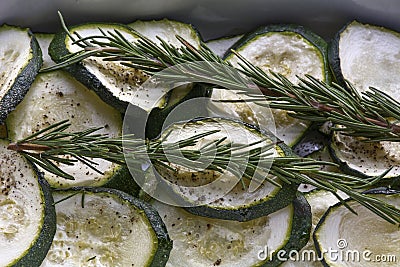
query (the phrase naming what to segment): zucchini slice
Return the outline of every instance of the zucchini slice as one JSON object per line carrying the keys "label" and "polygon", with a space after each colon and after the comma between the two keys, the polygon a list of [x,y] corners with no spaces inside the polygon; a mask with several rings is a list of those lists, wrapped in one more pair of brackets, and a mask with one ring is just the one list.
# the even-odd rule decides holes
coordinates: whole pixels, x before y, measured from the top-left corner
{"label": "zucchini slice", "polygon": [[[119,136],[122,131],[122,121],[121,114],[116,110],[102,101],[94,92],[89,90],[64,71],[54,71],[47,73],[42,73],[37,76],[31,88],[24,99],[9,116],[6,122],[8,127],[8,132],[9,138],[13,141],[20,140],[56,122],[68,119],[71,124],[70,131],[76,131],[92,127],[105,127],[98,132],[114,137]],[[124,180],[124,191],[134,194],[137,190],[134,186],[134,181],[129,174],[127,168],[101,159],[92,159],[99,165],[95,166],[103,173],[101,174],[93,170],[83,163],[78,162],[72,166],[64,165],[59,165],[63,170],[75,177],[75,180],[68,180],[43,170],[45,178],[53,188],[66,188],[74,186],[107,186],[106,184],[119,179]],[[52,39],[53,35],[49,34],[36,35],[45,52],[49,44]],[[44,65],[51,65],[51,60],[47,54],[44,54]]]}
{"label": "zucchini slice", "polygon": [[51,247],[46,258],[41,266],[131,266],[164,266],[168,258],[172,244],[162,220],[152,206],[118,190],[101,188],[77,188],[73,190],[58,190],[53,193],[57,215],[57,230]]}
{"label": "zucchini slice", "polygon": [[[242,221],[246,221],[270,214],[290,204],[295,197],[298,185],[280,182],[277,178],[272,177],[281,187],[277,186],[265,181],[255,190],[251,190],[248,180],[242,177],[245,188],[235,175],[226,170],[223,174],[216,171],[192,171],[185,168],[180,168],[175,172],[163,166],[156,165],[158,173],[162,176],[165,183],[159,190],[170,189],[172,193],[178,197],[179,205],[184,206],[187,211],[198,215],[222,219]],[[252,126],[237,121],[220,118],[204,118],[182,123],[176,123],[165,130],[160,138],[167,142],[174,142],[191,137],[194,133],[199,134],[215,130],[220,131],[205,137],[198,142],[204,144],[218,140],[225,136],[229,137],[223,142],[232,142],[236,144],[250,144],[259,141],[263,141],[251,148],[260,148],[272,142],[271,135]],[[290,149],[283,144],[278,144],[271,152],[276,156],[291,155]]]}
{"label": "zucchini slice", "polygon": [[[311,191],[304,194],[305,197],[311,208],[312,218],[312,227],[311,232],[313,232],[316,226],[326,211],[329,207],[335,205],[339,201],[333,194],[328,191],[316,189]],[[280,266],[284,267],[297,266],[297,267],[306,266],[304,267],[311,266],[316,267],[321,265],[320,261],[318,260],[317,253],[315,249],[313,239],[309,237],[309,240],[305,246],[298,252],[299,258],[294,257],[285,262]],[[339,191],[339,195],[343,198],[346,198],[346,195]]]}
{"label": "zucchini slice", "polygon": [[[280,73],[284,75],[293,82],[298,82],[296,75],[302,77],[307,73],[321,80],[328,82],[330,81],[330,71],[328,66],[327,51],[327,44],[323,39],[302,26],[292,25],[269,25],[271,26],[262,27],[251,33],[246,34],[231,47],[252,63],[267,72],[271,70]],[[261,128],[268,127],[270,118],[268,117],[267,108],[253,103],[214,103],[211,104],[210,109],[213,115],[218,114],[225,116],[234,117],[239,118],[245,122],[259,126]],[[284,141],[287,145],[292,146],[296,144],[301,139],[311,123],[292,118],[287,111],[279,110],[271,110],[275,121],[276,133],[278,138]],[[213,90],[212,99],[216,100],[227,99],[238,99],[238,95],[233,91],[225,90]],[[238,67],[239,59],[231,53],[227,53],[226,60],[232,63],[233,66]],[[245,100],[246,96],[240,96]]]}
{"label": "zucchini slice", "polygon": [[9,113],[20,103],[32,84],[42,64],[41,51],[39,45],[29,29],[5,25],[0,26],[0,124],[3,124]]}
{"label": "zucchini slice", "polygon": [[[321,219],[317,226],[313,236],[316,248],[322,261],[324,266],[376,266],[384,263],[384,266],[398,266],[398,262],[394,261],[400,252],[399,245],[400,233],[398,225],[391,224],[372,213],[366,208],[354,201],[348,201],[347,204],[356,211],[358,215],[353,214],[341,203],[331,206]],[[390,192],[390,194],[376,194],[373,196],[400,208],[400,191]],[[336,253],[325,253],[330,250],[336,250]],[[384,193],[380,189],[377,193]]]}
{"label": "zucchini slice", "polygon": [[[355,88],[360,93],[367,91],[370,87],[374,87],[384,92],[399,101],[400,79],[398,72],[400,65],[400,33],[395,32],[385,28],[353,21],[342,28],[336,35],[329,50],[329,59],[331,63],[333,71],[337,80],[344,85],[344,80],[349,81]],[[373,176],[381,174],[392,166],[391,170],[384,178],[400,177],[400,159],[399,154],[400,148],[400,144],[393,142],[380,142],[368,143],[362,142],[362,138],[346,136],[338,133],[334,133],[330,148],[333,159],[340,164],[343,171],[349,173],[364,176]],[[391,179],[386,180],[390,184]]]}
{"label": "zucchini slice", "polygon": [[398,72],[400,65],[399,55],[400,51],[400,33],[381,27],[361,23],[357,21],[352,21],[341,29],[336,35],[332,41],[329,50],[329,60],[335,77],[341,84],[345,85],[344,81],[346,80],[353,84],[359,92],[367,91],[370,86],[384,91],[398,101],[400,100],[400,96],[398,92],[400,89],[400,79]]}
{"label": "zucchini slice", "polygon": [[38,173],[28,161],[19,154],[11,150],[7,150],[8,142],[4,140],[0,140],[0,242],[0,266],[39,266],[42,261],[45,257],[50,246],[56,229],[56,217],[50,188],[44,179]]}
{"label": "zucchini slice", "polygon": [[[304,246],[309,237],[311,225],[311,218],[310,207],[304,197],[299,194],[292,204],[272,214],[246,222],[239,222],[208,218],[194,215],[187,212],[183,209],[158,202],[153,203],[163,220],[174,243],[169,259],[166,265],[168,267],[184,267],[189,266],[193,267],[212,266],[246,267],[255,266],[277,266],[281,263],[275,253],[281,251],[281,257],[290,250],[299,250]],[[269,252],[265,253],[267,248]],[[270,254],[273,254],[271,259]]]}
{"label": "zucchini slice", "polygon": [[[126,111],[129,103],[133,109],[130,113],[138,118],[146,117],[148,122],[146,129],[146,137],[151,139],[155,138],[160,134],[163,122],[171,110],[178,104],[191,98],[201,96],[206,96],[209,90],[204,86],[199,86],[185,85],[175,88],[169,92],[167,88],[158,88],[144,89],[140,87],[150,76],[142,71],[125,66],[115,61],[104,61],[100,58],[96,57],[90,57],[77,64],[66,68],[76,79],[89,88],[93,90],[107,103],[114,107],[122,113]],[[189,25],[173,21],[163,20],[161,21],[151,21],[145,22],[139,21],[131,24],[137,31],[155,41],[158,35],[166,39],[165,41],[175,44],[177,40],[174,34],[179,34],[189,38],[188,41],[198,47],[201,40],[196,31]],[[91,35],[101,35],[100,29],[107,31],[111,31],[118,30],[128,41],[133,42],[137,41],[137,36],[130,26],[119,24],[92,23],[71,27],[70,32],[72,36],[78,34],[83,37]],[[74,45],[70,37],[64,32],[57,33],[50,45],[50,55],[55,62],[61,62],[65,56],[82,49],[78,45]],[[138,132],[134,132],[138,137],[144,133]]]}

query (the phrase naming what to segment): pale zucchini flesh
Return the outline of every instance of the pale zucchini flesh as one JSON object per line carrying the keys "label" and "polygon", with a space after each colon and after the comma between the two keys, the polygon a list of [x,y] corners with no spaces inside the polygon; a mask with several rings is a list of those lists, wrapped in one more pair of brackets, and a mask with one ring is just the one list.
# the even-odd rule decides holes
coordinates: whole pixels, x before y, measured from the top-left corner
{"label": "pale zucchini flesh", "polygon": [[352,83],[359,92],[367,91],[371,86],[387,93],[399,102],[400,96],[398,92],[400,89],[400,77],[397,72],[400,67],[400,34],[385,28],[361,23],[354,21],[345,27],[338,37],[339,39],[338,55],[340,63],[340,71],[344,79]]}
{"label": "pale zucchini flesh", "polygon": [[295,222],[299,216],[305,219],[309,215],[305,209],[302,215],[295,215],[295,209],[302,209],[297,205],[290,205],[272,214],[265,216],[246,222],[239,222],[208,218],[191,214],[181,208],[168,205],[158,202],[154,202],[153,205],[158,211],[163,220],[174,243],[169,259],[166,265],[168,267],[183,267],[190,266],[194,267],[213,266],[241,267],[260,266],[278,266],[279,262],[263,255],[262,251],[268,246],[269,251],[285,250],[288,243],[291,243],[291,248],[296,250],[300,246],[304,245],[301,235],[295,235],[293,228],[300,228],[305,227],[301,231],[307,235],[307,224],[306,220],[301,223],[301,226]]}
{"label": "pale zucchini flesh", "polygon": [[183,45],[174,35],[178,35],[183,38],[196,48],[200,48],[200,41],[199,34],[194,27],[189,24],[184,23],[177,21],[167,19],[158,20],[144,21],[138,20],[127,25],[132,28],[136,31],[145,36],[157,44],[161,44],[159,38],[176,47],[182,47]]}
{"label": "pale zucchini flesh", "polygon": [[[314,236],[315,244],[319,253],[330,248],[335,249],[344,256],[340,258],[336,258],[334,254],[325,253],[323,256],[323,262],[325,266],[358,266],[362,267],[371,266],[377,266],[377,263],[387,266],[398,266],[398,259],[385,262],[378,263],[379,257],[389,259],[390,255],[398,256],[400,251],[399,247],[400,233],[398,225],[389,223],[372,212],[355,201],[348,201],[349,206],[357,212],[356,216],[343,205],[336,204],[329,209],[318,224]],[[399,193],[388,195],[372,195],[398,208],[400,207],[400,200]]]}
{"label": "pale zucchini flesh", "polygon": [[[8,144],[5,140],[0,140],[0,247],[0,266],[22,266],[28,264],[40,264],[46,251],[49,247],[55,230],[51,226],[46,216],[47,209],[52,207],[50,202],[44,195],[42,186],[39,182],[39,178],[31,164],[27,160],[17,153],[6,149]],[[55,225],[55,218],[53,214],[52,220]]]}
{"label": "pale zucchini flesh", "polygon": [[[133,266],[160,266],[165,259],[158,262],[153,262],[156,253],[159,248],[164,249],[163,244],[159,244],[158,237],[142,207],[137,206],[135,202],[122,198],[109,189],[92,191],[88,188],[81,191],[55,191],[54,198],[56,203],[57,221],[57,230],[51,248],[41,266],[114,266],[118,267]],[[162,256],[167,259],[168,254]]]}
{"label": "pale zucchini flesh", "polygon": [[398,177],[400,174],[400,159],[399,155],[400,149],[400,144],[396,142],[365,142],[360,138],[348,136],[338,133],[334,133],[330,148],[332,156],[341,166],[344,171],[352,173],[353,172],[363,176],[376,176],[381,174],[391,168],[385,177],[385,178]]}
{"label": "pale zucchini flesh", "polygon": [[[98,127],[104,127],[96,133],[108,134],[111,137],[116,137],[120,135],[122,131],[122,119],[120,113],[115,109],[105,103],[94,93],[77,81],[67,73],[61,70],[47,73],[41,73],[36,78],[25,98],[9,116],[7,122],[9,138],[13,141],[21,140],[38,131],[57,122],[68,119],[71,124],[69,131],[80,131],[85,128]],[[97,172],[80,162],[70,166],[60,164],[59,166],[66,172],[75,177],[75,180],[67,180],[45,170],[45,177],[53,187],[60,188],[75,186],[90,185],[97,186],[105,184],[122,166],[99,159],[93,159],[94,162],[98,163],[97,167],[103,174]],[[46,51],[49,44],[53,35],[39,35],[38,39],[43,48],[42,51]],[[44,60],[44,65],[51,65],[49,56],[45,53]]]}

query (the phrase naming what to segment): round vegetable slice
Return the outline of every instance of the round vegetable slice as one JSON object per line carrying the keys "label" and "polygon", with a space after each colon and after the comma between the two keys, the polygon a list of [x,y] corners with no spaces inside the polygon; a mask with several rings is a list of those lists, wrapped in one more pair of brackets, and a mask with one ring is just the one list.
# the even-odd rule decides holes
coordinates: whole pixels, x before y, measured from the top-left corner
{"label": "round vegetable slice", "polygon": [[34,168],[27,160],[17,153],[11,150],[7,150],[8,142],[4,140],[0,140],[0,187],[1,191],[0,198],[0,266],[39,266],[46,255],[47,251],[50,247],[56,228],[56,217],[49,185],[46,182],[43,177],[39,176]]}
{"label": "round vegetable slice", "polygon": [[383,90],[395,99],[400,100],[399,94],[397,93],[400,88],[400,79],[397,70],[400,66],[400,62],[398,58],[400,51],[400,33],[391,30],[386,28],[368,24],[364,24],[357,21],[352,21],[343,27],[334,37],[329,48],[329,58],[335,78],[342,84],[345,85],[345,80],[349,81],[360,92],[366,91],[371,87]]}
{"label": "round vegetable slice", "polygon": [[[36,78],[25,98],[9,116],[6,122],[8,127],[9,137],[12,141],[18,141],[54,123],[67,119],[71,124],[69,131],[75,131],[95,127],[104,127],[96,133],[106,134],[113,138],[120,135],[122,131],[122,121],[121,114],[116,110],[102,101],[94,92],[88,89],[64,71],[54,71],[47,73],[41,73]],[[99,159],[93,159],[97,168],[101,173],[95,171],[80,161],[71,166],[60,164],[60,168],[67,173],[74,176],[75,180],[69,180],[43,170],[45,177],[53,188],[66,188],[74,186],[110,186],[112,182],[115,186],[118,180],[122,180],[123,187],[118,187],[131,194],[136,194],[138,190],[126,167]],[[54,36],[50,34],[38,34],[37,37],[43,51],[47,51],[47,47]],[[45,52],[43,56],[45,66],[52,64],[49,55]]]}
{"label": "round vegetable slice", "polygon": [[[339,203],[330,207],[321,219],[317,226],[313,236],[316,248],[324,266],[376,266],[383,257],[390,260],[390,255],[399,255],[399,250],[398,241],[400,237],[398,225],[391,224],[374,214],[369,210],[358,203],[354,201],[347,201],[348,205],[357,212],[357,215],[348,210],[343,204]],[[379,189],[374,196],[398,208],[400,207],[400,191],[390,191],[385,192]],[[385,262],[385,266],[398,266],[397,262],[394,261],[392,256],[392,262],[389,260]],[[372,190],[368,193],[375,193]],[[333,250],[337,252],[332,253]]]}
{"label": "round vegetable slice", "polygon": [[[270,214],[290,204],[295,197],[298,185],[284,183],[273,177],[269,177],[281,186],[274,185],[266,180],[262,181],[258,187],[252,189],[250,180],[242,177],[242,184],[232,172],[226,171],[222,173],[215,171],[194,171],[184,168],[178,168],[176,172],[161,165],[155,165],[158,172],[166,182],[159,185],[160,190],[170,190],[173,196],[176,196],[178,205],[184,206],[187,211],[198,215],[229,220],[246,221]],[[219,131],[201,139],[198,144],[205,144],[219,140],[224,137],[229,137],[223,142],[231,142],[236,145],[251,144],[259,141],[252,149],[261,148],[272,143],[273,137],[266,132],[260,131],[256,127],[232,120],[221,118],[204,118],[175,124],[166,129],[160,137],[165,142],[174,142],[191,137],[195,134],[199,134],[211,131]],[[293,155],[290,149],[281,142],[270,151],[274,156]],[[266,177],[268,173],[261,173]]]}
{"label": "round vegetable slice", "polygon": [[[296,75],[303,77],[308,74],[326,82],[330,82],[330,71],[328,66],[327,51],[327,44],[323,39],[309,30],[297,25],[269,25],[247,34],[237,41],[231,48],[235,50],[252,63],[268,73],[271,70],[283,74],[291,81],[297,83]],[[211,114],[239,118],[245,122],[257,125],[261,128],[268,126],[268,118],[263,117],[266,107],[255,104],[256,103],[211,103],[210,108]],[[287,111],[279,110],[273,110],[272,113],[275,121],[277,137],[285,142],[287,145],[292,146],[299,142],[311,123],[292,118]],[[234,90],[213,90],[212,99],[216,100],[241,99],[246,100],[247,97],[242,95],[238,96]],[[232,53],[227,52],[226,60],[230,62],[234,67],[239,67],[239,59]]]}
{"label": "round vegetable slice", "polygon": [[14,26],[2,25],[0,28],[0,124],[3,124],[9,113],[20,103],[32,84],[42,64],[41,51],[39,45],[29,29],[16,27]]}
{"label": "round vegetable slice", "polygon": [[168,258],[172,245],[162,220],[152,206],[118,190],[102,188],[77,187],[73,190],[60,190],[53,193],[56,204],[57,220],[57,229],[53,243],[42,266],[155,266],[164,266]]}
{"label": "round vegetable slice", "polygon": [[[180,103],[188,99],[200,96],[207,96],[209,90],[204,86],[183,85],[169,91],[161,86],[149,89],[141,86],[150,76],[141,70],[126,66],[116,61],[104,61],[100,58],[96,57],[89,57],[81,62],[73,65],[66,68],[76,79],[89,88],[93,90],[107,103],[113,106],[122,113],[125,113],[129,103],[132,109],[130,113],[138,118],[142,118],[148,116],[148,123],[146,127],[146,137],[150,139],[157,137],[161,131],[162,127],[162,123],[173,108]],[[78,34],[82,37],[103,35],[100,30],[113,32],[118,31],[125,37],[128,42],[134,42],[138,39],[135,31],[130,26],[119,24],[92,23],[70,27],[70,35],[65,32],[57,33],[49,48],[51,58],[57,62],[63,61],[64,57],[70,54],[81,50],[82,48],[74,44],[70,36],[76,36]],[[136,28],[140,33],[154,39],[157,34],[163,37],[169,37],[164,41],[175,44],[177,40],[174,34],[182,34],[191,39],[187,40],[198,47],[200,42],[200,38],[195,30],[189,25],[173,21],[164,20],[160,21],[137,22],[129,25]],[[177,30],[167,36],[165,32],[172,29]],[[134,133],[138,136],[143,136],[139,126],[139,131]]]}
{"label": "round vegetable slice", "polygon": [[[355,90],[360,93],[368,91],[370,87],[376,88],[398,101],[400,100],[398,92],[400,88],[399,77],[396,73],[400,65],[400,61],[398,55],[400,52],[400,33],[381,27],[361,23],[357,21],[352,21],[341,29],[336,35],[329,49],[329,59],[336,79],[346,87],[345,80],[352,84]],[[346,136],[339,133],[335,133],[332,138],[331,148],[332,158],[341,165],[342,170],[348,173],[359,175],[366,177],[375,176],[385,172],[387,169],[392,168],[385,178],[399,177],[400,173],[400,162],[399,153],[400,145],[396,142],[379,142],[369,143],[363,142],[363,138]],[[393,183],[392,179],[388,179],[385,183]],[[386,118],[390,121],[396,119]]]}
{"label": "round vegetable slice", "polygon": [[310,207],[302,195],[298,195],[291,205],[272,214],[246,222],[240,222],[209,218],[193,215],[178,207],[171,206],[158,202],[153,203],[163,220],[174,243],[169,259],[166,265],[168,267],[193,266],[191,267],[210,266],[248,267],[253,266],[278,266],[281,262],[276,255],[280,250],[281,259],[287,256],[288,251],[295,251],[303,247],[309,238],[311,223]]}

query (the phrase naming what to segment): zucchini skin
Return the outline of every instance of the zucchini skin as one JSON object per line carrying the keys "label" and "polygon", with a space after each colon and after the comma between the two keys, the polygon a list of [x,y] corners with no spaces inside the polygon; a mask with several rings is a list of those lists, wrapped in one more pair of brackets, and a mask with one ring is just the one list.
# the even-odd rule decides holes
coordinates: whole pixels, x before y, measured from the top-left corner
{"label": "zucchini skin", "polygon": [[7,117],[9,113],[13,111],[17,105],[21,102],[28,91],[40,69],[43,63],[42,58],[42,52],[38,43],[32,32],[28,28],[27,33],[31,38],[30,44],[32,56],[28,63],[21,71],[11,87],[0,101],[0,124],[4,124]]}
{"label": "zucchini skin", "polygon": [[44,203],[45,207],[44,211],[43,226],[37,239],[32,245],[31,247],[23,257],[19,259],[16,263],[10,266],[17,267],[23,267],[40,266],[46,255],[51,246],[56,230],[56,215],[54,202],[50,186],[41,173],[37,169],[32,163],[32,165],[38,177],[39,184],[42,190],[42,196]]}
{"label": "zucchini skin", "polygon": [[348,26],[351,22],[348,22],[337,32],[329,43],[328,46],[328,56],[329,66],[330,66],[334,81],[342,86],[346,86],[345,80],[343,75],[341,71],[341,65],[339,55],[339,47],[340,35]]}
{"label": "zucchini skin", "polygon": [[235,209],[230,209],[216,208],[204,205],[205,206],[184,207],[185,210],[193,214],[206,217],[222,219],[229,220],[233,220],[243,222],[258,218],[262,216],[266,216],[287,206],[293,201],[296,195],[298,184],[288,184],[284,183],[278,193],[271,198],[272,199],[265,200],[257,204],[246,207],[242,207]]}
{"label": "zucchini skin", "polygon": [[167,230],[161,218],[158,213],[150,204],[140,200],[122,191],[116,189],[99,187],[75,187],[68,189],[60,189],[55,191],[61,192],[76,191],[98,193],[107,193],[115,195],[122,200],[128,202],[132,205],[136,207],[144,212],[156,236],[158,241],[157,250],[152,259],[148,267],[158,267],[165,266],[166,262],[168,261],[169,255],[173,245],[172,241],[169,237]]}
{"label": "zucchini skin", "polygon": [[313,45],[318,48],[321,53],[323,58],[324,68],[324,74],[325,82],[329,84],[332,79],[332,75],[329,64],[328,59],[328,45],[326,41],[321,37],[309,29],[303,26],[295,24],[270,24],[272,25],[263,26],[258,28],[252,32],[246,34],[241,38],[224,54],[223,58],[225,59],[231,55],[230,49],[236,50],[254,38],[260,35],[270,32],[293,32],[299,34],[307,40]]}
{"label": "zucchini skin", "polygon": [[[312,218],[311,207],[302,193],[298,192],[295,198],[292,203],[294,211],[293,219],[292,223],[292,227],[289,239],[285,245],[281,250],[283,250],[290,253],[290,251],[300,251],[307,243],[310,238],[311,231],[312,225]],[[272,258],[263,265],[260,266],[265,267],[273,267],[278,266],[282,264],[282,262],[279,258],[285,257],[289,256],[287,254],[278,256],[275,253]]]}

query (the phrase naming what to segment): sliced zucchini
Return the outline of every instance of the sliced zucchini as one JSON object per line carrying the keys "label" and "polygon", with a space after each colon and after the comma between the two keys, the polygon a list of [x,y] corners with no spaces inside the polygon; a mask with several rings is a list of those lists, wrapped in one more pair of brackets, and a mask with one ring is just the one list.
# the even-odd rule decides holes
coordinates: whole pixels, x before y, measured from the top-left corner
{"label": "sliced zucchini", "polygon": [[[164,182],[158,187],[164,191],[168,188],[177,196],[179,205],[184,206],[187,211],[198,215],[222,219],[242,221],[246,221],[270,214],[290,204],[296,194],[298,185],[280,182],[276,177],[270,177],[282,186],[281,188],[266,181],[261,182],[261,185],[253,190],[249,185],[250,181],[242,177],[245,187],[233,173],[226,171],[222,174],[216,171],[194,171],[184,168],[173,166],[178,171],[173,171],[163,166],[156,165],[159,174],[164,178]],[[165,130],[160,138],[167,142],[174,142],[191,137],[194,133],[199,134],[215,130],[220,131],[202,138],[198,145],[218,140],[226,136],[229,137],[223,142],[231,142],[235,144],[250,144],[258,141],[262,141],[252,148],[261,148],[272,142],[271,135],[261,131],[254,127],[240,122],[221,118],[204,118],[182,123],[176,123]],[[275,150],[271,151],[274,156],[291,155],[290,149],[283,144],[275,145]],[[267,172],[262,175],[268,176]]]}
{"label": "sliced zucchini", "polygon": [[[313,232],[316,226],[328,208],[338,203],[338,199],[331,193],[324,190],[320,190],[316,189],[306,193],[304,195],[311,208],[312,218],[312,228],[311,232]],[[300,267],[303,266],[314,266],[312,267],[322,266],[321,262],[318,260],[317,253],[315,249],[313,239],[310,237],[307,243],[298,253],[299,257],[298,258],[294,257],[283,263],[281,266],[285,267],[296,266]],[[343,198],[348,198],[343,193],[339,192],[339,195]]]}
{"label": "sliced zucchini", "polygon": [[164,266],[168,258],[172,244],[162,220],[152,206],[118,190],[101,188],[78,188],[71,190],[60,190],[54,192],[54,197],[57,215],[57,230],[51,247],[41,266],[144,266]]}
{"label": "sliced zucchini", "polygon": [[[119,136],[122,131],[122,121],[121,114],[116,110],[102,101],[94,92],[89,90],[64,71],[54,71],[47,73],[42,73],[37,76],[31,88],[24,99],[9,116],[6,122],[8,127],[9,137],[12,141],[18,141],[52,124],[68,118],[71,124],[70,131],[76,131],[92,127],[105,127],[98,132],[114,137]],[[128,171],[127,168],[101,159],[93,159],[98,165],[96,166],[103,174],[96,172],[83,163],[79,162],[71,166],[65,165],[59,165],[63,170],[75,177],[75,180],[68,180],[43,170],[45,177],[53,188],[67,188],[73,186],[91,185],[94,186],[108,186],[105,184],[121,179],[124,191],[134,194],[137,190],[135,184]],[[38,35],[38,39],[45,52],[53,36],[49,34],[45,35]],[[48,55],[44,54],[44,65],[51,64]]]}
{"label": "sliced zucchini", "polygon": [[[66,68],[76,79],[89,88],[93,90],[107,103],[118,109],[121,113],[125,113],[128,104],[131,104],[131,115],[140,118],[146,117],[148,122],[146,129],[146,137],[151,139],[157,137],[161,131],[163,122],[172,108],[181,102],[194,97],[207,95],[208,91],[206,87],[202,86],[194,86],[192,91],[192,85],[178,87],[171,90],[160,86],[149,89],[140,87],[150,76],[142,71],[125,66],[115,61],[104,61],[100,58],[95,57],[91,57],[77,64]],[[174,21],[162,20],[163,21],[137,22],[130,25],[136,28],[141,34],[154,39],[156,35],[160,35],[165,38],[167,42],[176,43],[177,40],[174,34],[181,34],[189,39],[188,41],[199,47],[200,39],[195,30],[189,25]],[[109,31],[118,30],[128,41],[133,42],[137,41],[137,36],[130,26],[118,24],[93,24],[86,24],[70,28],[70,32],[72,36],[78,34],[83,37],[91,35],[101,35],[100,30]],[[81,49],[78,45],[74,45],[72,40],[65,32],[61,32],[56,35],[50,46],[50,54],[53,60],[57,62],[62,61],[64,56],[68,55]],[[134,133],[138,136],[143,134],[140,130]],[[175,32],[166,33],[174,28]],[[143,128],[139,126],[136,128]]]}
{"label": "sliced zucchini", "polygon": [[[349,81],[359,93],[369,90],[370,85],[386,93],[395,99],[400,100],[398,92],[400,88],[400,79],[397,74],[397,70],[400,66],[399,54],[400,52],[400,34],[385,28],[361,23],[354,21],[347,25],[340,31],[336,34],[329,51],[329,57],[336,79],[344,85],[344,80]],[[367,143],[363,142],[361,138],[347,136],[338,133],[334,133],[330,148],[333,159],[340,164],[343,171],[349,173],[368,177],[378,175],[392,167],[391,171],[384,178],[400,177],[400,158],[399,156],[400,144],[393,142],[381,142]],[[391,183],[391,178],[386,182]]]}
{"label": "sliced zucchini", "polygon": [[157,210],[163,220],[174,243],[170,256],[166,266],[171,267],[189,266],[193,267],[212,266],[246,267],[255,266],[277,266],[281,263],[276,254],[279,250],[282,258],[290,250],[299,250],[304,246],[309,237],[311,225],[311,218],[310,207],[302,195],[298,195],[291,205],[272,214],[246,222],[239,222],[208,218],[194,215],[187,212],[183,209],[158,202],[152,204]]}
{"label": "sliced zucchini", "polygon": [[[296,75],[303,77],[307,73],[321,80],[328,82],[330,81],[330,75],[327,60],[327,44],[323,39],[310,31],[300,26],[292,25],[270,25],[259,29],[244,36],[231,47],[252,63],[261,68],[267,72],[271,70],[283,74],[291,81],[297,83]],[[212,115],[233,116],[251,124],[257,125],[261,128],[269,127],[270,119],[266,107],[261,106],[254,103],[212,103],[210,107]],[[311,123],[292,118],[287,111],[277,110],[273,110],[272,114],[275,120],[276,134],[278,138],[284,141],[287,145],[292,146],[296,144],[301,138]],[[238,95],[232,90],[213,90],[212,99],[216,100],[239,99]],[[239,67],[238,62],[240,60],[231,53],[227,53],[226,59],[235,67]],[[240,96],[244,101],[247,96]]]}
{"label": "sliced zucchini", "polygon": [[39,45],[29,29],[5,25],[0,26],[0,124],[3,124],[9,113],[20,103],[32,84],[42,64],[41,51]]}
{"label": "sliced zucchini", "polygon": [[8,142],[4,140],[0,140],[0,248],[0,266],[39,266],[51,245],[52,240],[55,233],[56,225],[56,217],[50,188],[44,179],[38,173],[28,161],[19,154],[11,150],[7,150]]}
{"label": "sliced zucchini", "polygon": [[[348,201],[347,204],[359,214],[356,215],[347,209],[344,205],[339,203],[329,208],[320,221],[317,226],[313,236],[316,248],[322,261],[324,266],[376,266],[382,264],[386,264],[383,266],[398,266],[398,262],[392,260],[400,253],[399,247],[400,233],[398,225],[391,224],[374,214],[369,210],[355,201]],[[373,196],[399,208],[400,206],[400,192],[396,191],[395,192],[387,191],[391,194],[376,194]],[[328,253],[324,251],[336,250],[336,253]],[[383,259],[390,259],[390,254],[392,261],[384,261]],[[380,189],[379,193],[383,193]]]}
{"label": "sliced zucchini", "polygon": [[349,81],[360,92],[367,91],[370,86],[384,91],[395,99],[399,101],[400,97],[398,93],[400,89],[400,78],[397,71],[400,67],[399,52],[400,54],[400,33],[385,28],[367,24],[363,24],[357,21],[353,21],[345,26],[336,34],[329,49],[329,60],[331,64],[333,72],[337,80],[345,86],[344,80]]}
{"label": "sliced zucchini", "polygon": [[224,57],[225,53],[230,53],[229,48],[240,39],[244,35],[235,35],[237,36],[228,37],[224,37],[207,41],[206,44],[214,53],[221,57]]}

